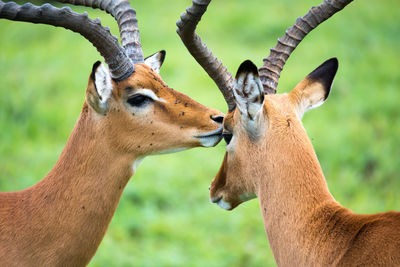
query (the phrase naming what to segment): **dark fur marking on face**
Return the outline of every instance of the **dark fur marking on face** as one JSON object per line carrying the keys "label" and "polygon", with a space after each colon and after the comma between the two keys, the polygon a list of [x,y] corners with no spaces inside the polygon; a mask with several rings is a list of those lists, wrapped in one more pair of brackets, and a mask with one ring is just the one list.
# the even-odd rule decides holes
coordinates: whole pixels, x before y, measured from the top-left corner
{"label": "dark fur marking on face", "polygon": [[151,73],[153,80],[154,80],[160,83],[160,84],[164,85],[164,82],[158,78],[155,74],[151,72]]}
{"label": "dark fur marking on face", "polygon": [[88,113],[88,105],[85,105],[82,110],[82,113]]}
{"label": "dark fur marking on face", "polygon": [[[245,77],[243,83],[243,89],[245,89],[248,83],[248,75],[245,75]],[[251,92],[246,92],[246,90],[243,90],[243,95],[245,98],[249,98],[249,93]]]}

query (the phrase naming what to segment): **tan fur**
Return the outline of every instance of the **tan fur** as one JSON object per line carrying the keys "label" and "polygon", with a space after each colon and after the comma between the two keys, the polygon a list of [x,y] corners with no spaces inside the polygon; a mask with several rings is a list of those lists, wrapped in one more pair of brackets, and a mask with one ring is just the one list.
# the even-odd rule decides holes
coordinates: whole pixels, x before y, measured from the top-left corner
{"label": "tan fur", "polygon": [[[186,96],[169,88],[154,71],[144,64],[137,64],[135,73],[126,81],[115,84],[112,97],[109,104],[109,110],[106,115],[100,115],[85,102],[81,114],[61,155],[53,169],[36,185],[19,192],[0,192],[0,266],[85,266],[94,254],[104,235],[117,206],[123,190],[133,173],[132,164],[135,160],[149,154],[172,148],[200,146],[199,140],[192,135],[210,132],[217,129],[221,126],[210,119],[210,115],[221,115],[218,111],[205,107]],[[134,115],[129,113],[124,105],[127,95],[133,90],[144,87],[152,90],[158,96],[167,102],[155,102],[151,111],[145,115]],[[86,92],[88,97],[96,93],[91,79]]]}
{"label": "tan fur", "polygon": [[219,172],[213,180],[210,193],[212,198],[222,196],[224,201],[230,203],[233,208],[241,203],[239,196],[245,193],[257,193],[266,231],[277,265],[283,266],[400,266],[400,212],[388,212],[370,215],[358,215],[337,203],[328,190],[324,176],[313,148],[299,119],[298,113],[305,101],[315,101],[321,97],[321,85],[305,79],[290,94],[274,95],[266,95],[263,110],[264,121],[267,125],[264,136],[256,143],[251,142],[241,124],[241,118],[237,109],[227,115],[224,121],[224,129],[234,133],[233,148],[227,152]]}

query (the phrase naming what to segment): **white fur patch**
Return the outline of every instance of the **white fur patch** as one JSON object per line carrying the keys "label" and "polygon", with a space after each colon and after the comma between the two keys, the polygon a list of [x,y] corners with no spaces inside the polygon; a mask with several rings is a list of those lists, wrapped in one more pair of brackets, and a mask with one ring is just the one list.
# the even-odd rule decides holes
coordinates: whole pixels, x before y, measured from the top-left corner
{"label": "white fur patch", "polygon": [[156,153],[150,155],[154,155],[167,154],[174,153],[182,151],[189,149],[184,147],[182,148],[172,148],[160,151]]}
{"label": "white fur patch", "polygon": [[257,195],[253,193],[245,193],[239,196],[240,200],[244,202],[255,198],[257,197]]}
{"label": "white fur patch", "polygon": [[296,110],[299,120],[303,117],[304,113],[311,109],[321,106],[325,101],[326,100],[325,96],[326,92],[323,86],[318,82],[315,82],[310,85],[309,85],[305,88],[303,90],[300,101],[297,105]]}
{"label": "white fur patch", "polygon": [[221,139],[221,137],[216,135],[212,136],[204,137],[199,137],[201,144],[204,147],[212,147],[219,143],[219,142]]}
{"label": "white fur patch", "polygon": [[159,73],[164,59],[165,53],[164,51],[164,53],[160,51],[148,57],[144,60],[144,63],[152,68],[155,72]]}
{"label": "white fur patch", "polygon": [[152,90],[148,89],[138,89],[137,92],[150,98],[154,100],[154,101],[158,101],[166,103],[168,102],[163,99],[158,97]]}
{"label": "white fur patch", "polygon": [[249,118],[249,119],[253,120],[262,109],[263,104],[264,94],[263,87],[259,78],[251,73],[243,73],[239,75],[236,81],[236,84],[233,91],[237,105],[242,115]]}
{"label": "white fur patch", "polygon": [[142,161],[143,161],[144,157],[140,157],[138,158],[133,162],[132,167],[133,172],[135,172],[137,167],[139,166]]}
{"label": "white fur patch", "polygon": [[113,89],[111,79],[109,72],[109,70],[102,64],[96,69],[95,78],[95,83],[98,94],[100,98],[99,101],[101,105],[105,105],[108,100],[111,96],[111,94]]}
{"label": "white fur patch", "polygon": [[230,210],[231,208],[231,207],[230,203],[226,202],[221,199],[220,199],[217,204],[218,204],[219,207],[226,210]]}

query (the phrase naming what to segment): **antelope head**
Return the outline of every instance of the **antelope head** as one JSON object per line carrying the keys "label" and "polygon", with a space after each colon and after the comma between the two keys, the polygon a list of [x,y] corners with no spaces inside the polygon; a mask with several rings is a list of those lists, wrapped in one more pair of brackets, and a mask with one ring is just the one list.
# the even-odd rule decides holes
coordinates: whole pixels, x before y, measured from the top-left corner
{"label": "antelope head", "polygon": [[338,64],[337,59],[333,58],[327,61],[312,72],[289,93],[276,95],[276,89],[281,71],[287,59],[306,34],[337,12],[345,7],[352,0],[325,0],[319,7],[314,7],[304,16],[297,19],[295,25],[286,31],[286,35],[278,40],[278,44],[271,49],[271,53],[264,61],[264,65],[259,69],[250,61],[246,61],[241,64],[234,79],[218,59],[207,48],[195,31],[197,25],[211,0],[196,0],[178,22],[178,33],[189,51],[215,82],[224,96],[228,106],[228,111],[223,122],[223,137],[227,144],[225,156],[221,168],[212,182],[210,189],[211,201],[218,204],[222,208],[229,210],[233,209],[241,203],[257,196],[257,190],[260,179],[265,173],[261,174],[259,170],[279,171],[276,162],[285,158],[285,153],[290,153],[291,149],[297,149],[284,144],[288,138],[295,138],[299,143],[310,142],[300,121],[305,111],[322,104],[328,96],[332,82],[337,70]]}
{"label": "antelope head", "polygon": [[142,157],[147,155],[172,152],[199,146],[207,147],[216,145],[221,139],[221,125],[223,117],[221,113],[202,105],[185,95],[168,87],[159,75],[158,71],[164,58],[165,52],[161,51],[139,63],[135,64],[135,71],[126,79],[119,82],[112,79],[107,68],[99,62],[95,63],[89,79],[86,96],[86,102],[90,108],[90,112],[104,129],[104,133],[108,135],[111,145],[121,151],[132,153],[137,157]]}
{"label": "antelope head", "polygon": [[200,146],[208,147],[216,145],[221,139],[223,114],[216,110],[205,107],[187,96],[168,87],[159,74],[160,69],[165,57],[165,51],[161,51],[145,59],[142,52],[135,10],[131,7],[128,0],[102,1],[68,0],[60,0],[60,2],[102,9],[111,14],[118,22],[121,38],[121,46],[115,36],[111,35],[109,29],[102,26],[99,19],[93,20],[87,17],[87,13],[81,14],[72,11],[69,7],[57,8],[49,4],[39,7],[28,3],[22,6],[12,2],[5,3],[0,0],[0,17],[12,20],[46,24],[65,28],[78,33],[82,35],[94,45],[103,57],[107,65],[97,62],[93,66],[86,92],[86,100],[81,115],[89,117],[94,123],[96,130],[108,144],[110,148],[124,153],[128,152],[136,158],[152,154],[170,152]]}
{"label": "antelope head", "polygon": [[[211,185],[210,194],[212,202],[216,203],[224,209],[231,210],[241,203],[257,196],[261,178],[268,180],[259,170],[268,169],[266,173],[279,172],[279,168],[285,168],[284,164],[279,164],[291,150],[296,148],[284,144],[290,139],[295,139],[296,143],[307,143],[307,135],[300,121],[304,113],[311,108],[317,107],[324,103],[329,94],[332,82],[337,70],[338,63],[336,58],[332,58],[324,63],[312,72],[304,79],[289,93],[264,95],[262,84],[258,74],[257,67],[249,61],[242,63],[236,75],[236,84],[233,91],[236,105],[235,109],[226,115],[223,126],[223,136],[227,144],[225,156],[221,167]],[[288,169],[291,163],[287,163]]]}

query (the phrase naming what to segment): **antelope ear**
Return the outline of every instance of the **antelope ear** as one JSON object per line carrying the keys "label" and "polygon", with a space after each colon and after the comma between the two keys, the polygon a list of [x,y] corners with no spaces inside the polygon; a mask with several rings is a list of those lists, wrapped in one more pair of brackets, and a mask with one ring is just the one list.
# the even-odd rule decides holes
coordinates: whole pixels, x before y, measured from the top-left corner
{"label": "antelope ear", "polygon": [[237,105],[242,115],[246,117],[250,120],[254,120],[256,116],[262,109],[264,101],[264,94],[263,87],[259,78],[258,70],[256,66],[249,60],[245,60],[240,66],[237,72],[236,77],[236,83],[233,91]]}
{"label": "antelope ear", "polygon": [[112,94],[112,83],[110,74],[107,68],[98,60],[93,66],[92,72],[90,76],[89,83],[87,90],[86,97],[87,103],[98,113],[104,115],[108,112],[108,103],[110,98]]}
{"label": "antelope ear", "polygon": [[290,92],[290,96],[294,103],[296,108],[296,112],[299,118],[302,118],[305,112],[311,109],[319,106],[323,104],[329,95],[333,80],[337,71],[338,67],[338,60],[335,58],[331,58],[322,64],[312,72],[304,79]]}
{"label": "antelope ear", "polygon": [[145,57],[144,63],[151,67],[152,69],[158,73],[160,72],[160,69],[163,63],[165,58],[166,52],[165,50],[162,50],[158,52],[146,58]]}

